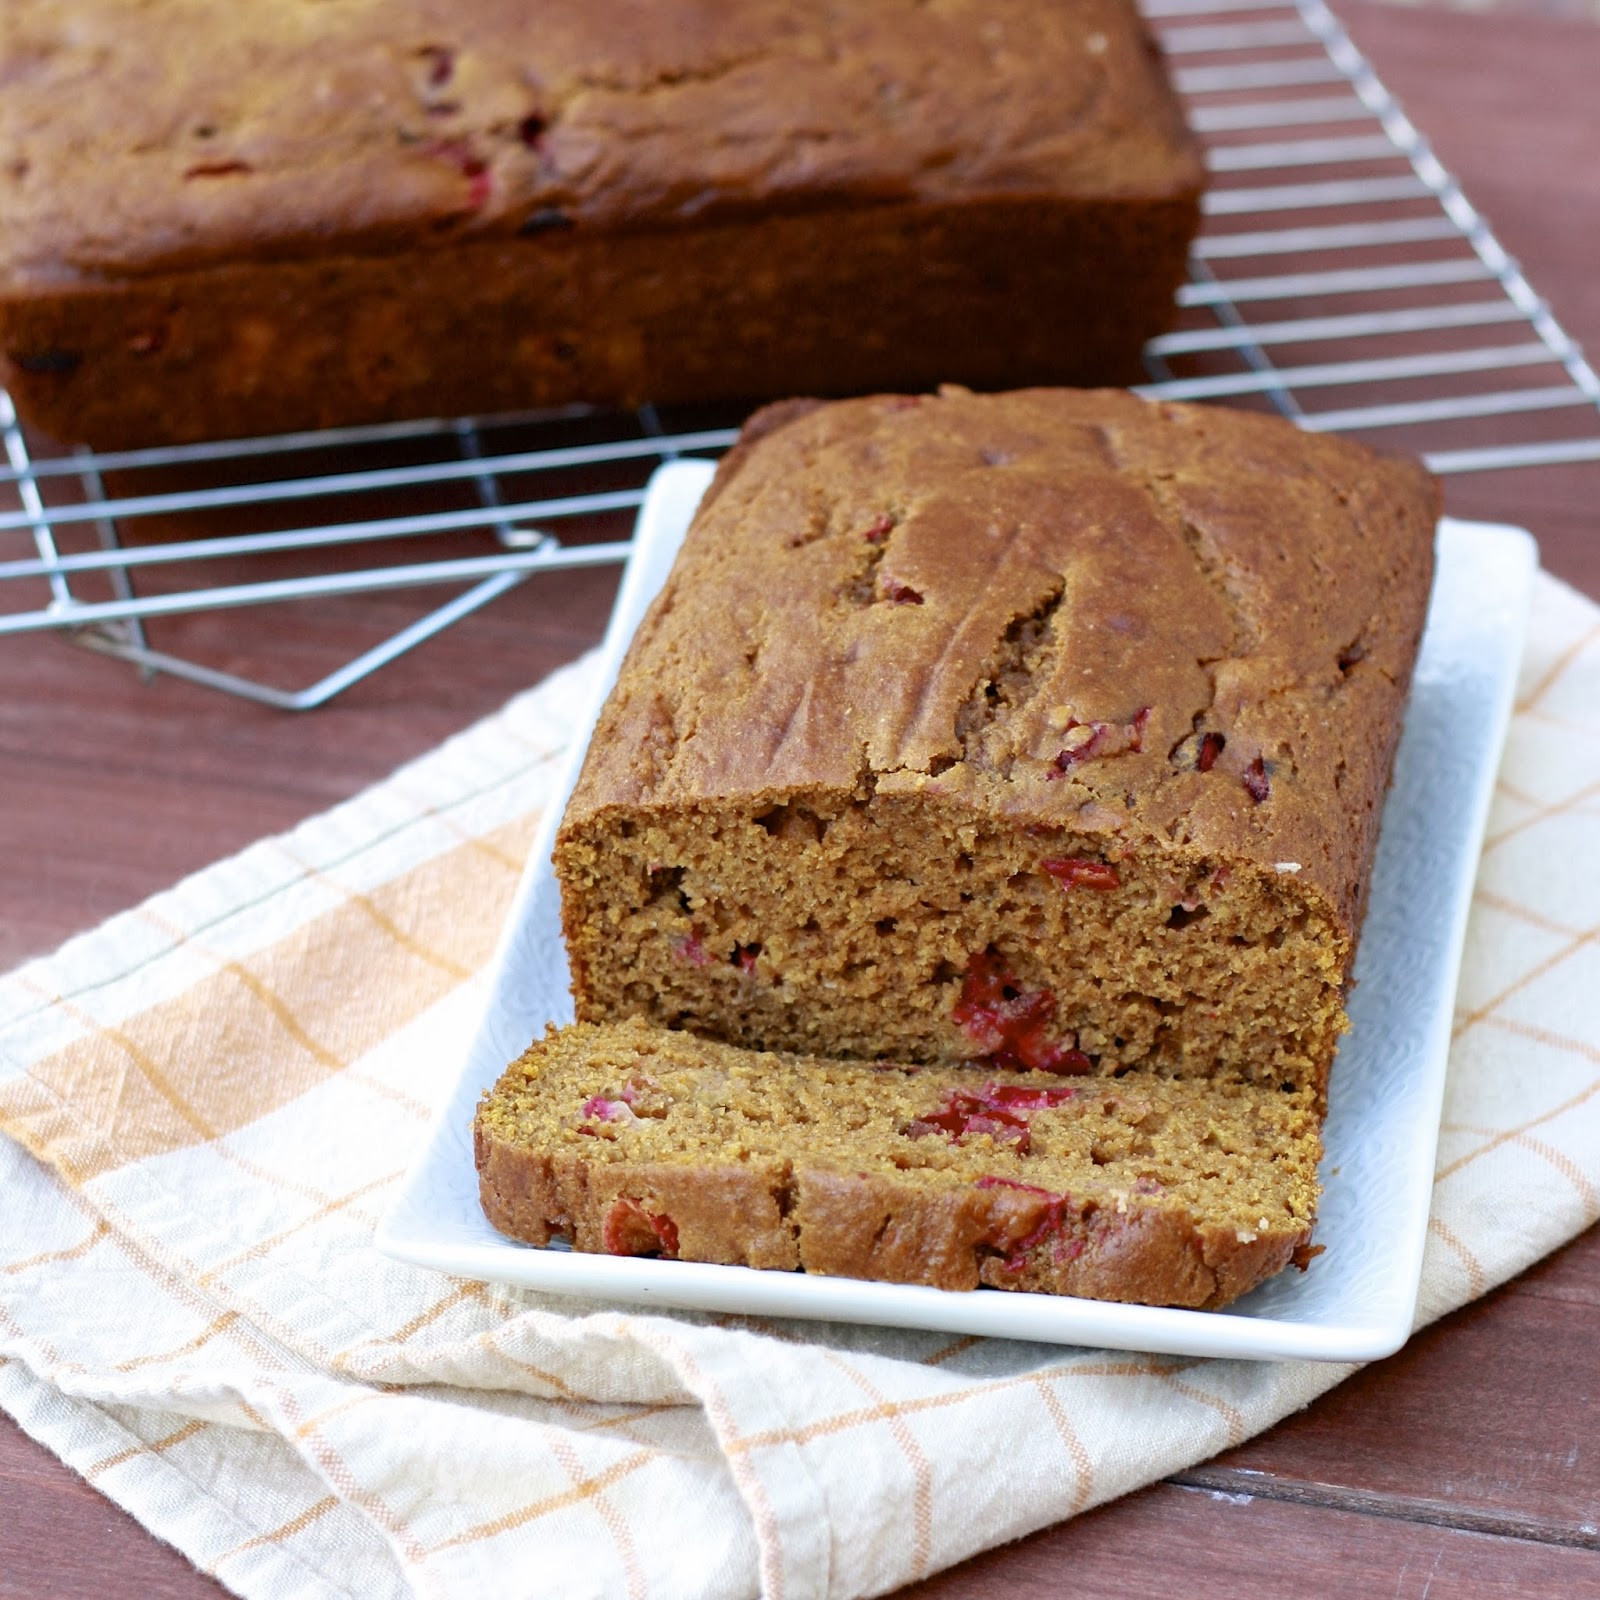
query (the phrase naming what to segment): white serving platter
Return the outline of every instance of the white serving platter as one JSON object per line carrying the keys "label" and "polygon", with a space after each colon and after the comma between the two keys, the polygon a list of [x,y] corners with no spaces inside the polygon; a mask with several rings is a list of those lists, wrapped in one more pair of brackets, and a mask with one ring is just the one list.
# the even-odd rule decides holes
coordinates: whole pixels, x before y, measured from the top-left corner
{"label": "white serving platter", "polygon": [[613,1257],[517,1245],[493,1231],[479,1209],[470,1130],[477,1099],[547,1022],[572,1016],[550,851],[593,724],[633,632],[666,575],[713,469],[706,461],[680,461],[662,467],[652,479],[594,680],[594,699],[534,846],[492,965],[485,1012],[456,1069],[456,1082],[431,1138],[377,1234],[379,1248],[396,1258],[466,1277],[637,1305],[889,1325],[1050,1342],[1205,1356],[1363,1361],[1394,1352],[1411,1332],[1423,1256],[1458,968],[1478,855],[1522,649],[1537,548],[1521,529],[1445,519],[1439,527],[1437,576],[1382,831],[1346,1036],[1333,1073],[1322,1176],[1325,1187],[1316,1239],[1326,1249],[1304,1273],[1288,1270],[1223,1312],[1202,1312],[989,1290],[963,1292],[669,1260]]}

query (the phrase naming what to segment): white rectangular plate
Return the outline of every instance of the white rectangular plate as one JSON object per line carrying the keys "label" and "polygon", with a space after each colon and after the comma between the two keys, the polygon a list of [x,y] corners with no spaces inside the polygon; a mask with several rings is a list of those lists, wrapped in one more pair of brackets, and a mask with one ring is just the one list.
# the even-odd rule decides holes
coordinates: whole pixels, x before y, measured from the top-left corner
{"label": "white rectangular plate", "polygon": [[497,1235],[479,1210],[470,1129],[477,1099],[547,1023],[572,1016],[551,854],[554,833],[596,717],[636,626],[664,579],[713,469],[706,461],[667,464],[653,477],[595,677],[595,698],[537,838],[490,972],[487,1006],[438,1127],[378,1233],[379,1248],[398,1258],[451,1273],[557,1293],[666,1307],[904,1326],[1010,1338],[1209,1356],[1367,1361],[1398,1349],[1410,1332],[1421,1270],[1458,967],[1480,843],[1518,669],[1537,550],[1521,529],[1445,520],[1439,527],[1437,576],[1382,832],[1345,1040],[1333,1074],[1317,1241],[1326,1248],[1305,1273],[1288,1270],[1224,1312],[1202,1312],[989,1290],[968,1293],[775,1271],[527,1247]]}

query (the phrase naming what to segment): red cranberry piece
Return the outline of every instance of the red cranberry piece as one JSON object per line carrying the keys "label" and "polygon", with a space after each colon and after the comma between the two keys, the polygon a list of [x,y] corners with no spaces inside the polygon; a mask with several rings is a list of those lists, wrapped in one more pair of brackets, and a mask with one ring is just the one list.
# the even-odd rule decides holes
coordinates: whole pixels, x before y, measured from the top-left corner
{"label": "red cranberry piece", "polygon": [[671,940],[669,947],[673,956],[696,967],[704,967],[711,964],[712,957],[697,934],[691,934]]}
{"label": "red cranberry piece", "polygon": [[991,1084],[980,1091],[984,1102],[993,1106],[1020,1109],[1041,1109],[1058,1107],[1076,1097],[1078,1089],[1070,1087],[1038,1087],[1019,1085]]}
{"label": "red cranberry piece", "polygon": [[1225,736],[1216,732],[1208,732],[1202,738],[1199,745],[1196,762],[1197,771],[1209,773],[1226,744]]}
{"label": "red cranberry piece", "polygon": [[1006,971],[997,952],[991,947],[969,958],[959,999],[951,1016],[982,1048],[984,1054],[992,1055],[1011,1046],[1016,1035],[1045,1021],[1054,1011],[1054,998],[1045,990],[1028,995]]}
{"label": "red cranberry piece", "polygon": [[1081,887],[1101,891],[1108,891],[1120,887],[1120,876],[1116,867],[1110,863],[1084,858],[1062,858],[1041,861],[1041,868],[1067,889]]}
{"label": "red cranberry piece", "polygon": [[885,541],[895,525],[895,519],[889,513],[879,513],[864,531],[863,536],[868,543],[876,544]]}
{"label": "red cranberry piece", "polygon": [[921,1137],[940,1130],[954,1141],[970,1135],[988,1135],[992,1140],[1011,1144],[1018,1155],[1028,1155],[1031,1150],[1031,1133],[1026,1112],[1059,1107],[1077,1093],[1071,1088],[1037,1088],[989,1083],[975,1091],[956,1088],[948,1090],[942,1107],[911,1123],[903,1130],[909,1137]]}
{"label": "red cranberry piece", "polygon": [[[985,1108],[981,1099],[970,1091],[952,1089],[947,1092],[944,1106],[919,1120],[928,1126],[948,1133],[954,1137],[969,1131],[969,1120],[984,1113]],[[996,1120],[1003,1118],[1013,1126],[1020,1128],[1026,1125],[1023,1118],[996,1110]]]}
{"label": "red cranberry piece", "polygon": [[1084,1052],[1065,1046],[1049,1037],[1039,1028],[1025,1034],[1017,1041],[1016,1055],[1022,1066],[1028,1069],[1063,1076],[1084,1075],[1093,1069],[1093,1061]]}
{"label": "red cranberry piece", "polygon": [[1075,719],[1069,720],[1063,731],[1068,733],[1086,726],[1090,731],[1088,738],[1060,751],[1046,777],[1058,776],[1083,761],[1122,754],[1141,752],[1144,733],[1153,708],[1146,706],[1140,708],[1129,723],[1123,724],[1095,721],[1085,723]]}
{"label": "red cranberry piece", "polygon": [[757,968],[757,959],[762,947],[758,942],[747,945],[736,945],[730,959],[747,975],[755,975]]}
{"label": "red cranberry piece", "polygon": [[248,174],[253,170],[249,163],[239,160],[220,160],[195,164],[186,169],[183,176],[187,180],[197,178],[221,177],[231,175]]}
{"label": "red cranberry piece", "polygon": [[956,1009],[956,1020],[964,1024],[967,1019],[962,1015],[963,1011],[975,1008],[996,1006],[1002,1002],[1005,986],[1013,982],[1006,974],[998,953],[991,946],[969,958],[965,971],[962,993]]}
{"label": "red cranberry piece", "polygon": [[453,75],[455,62],[455,52],[448,47],[435,45],[424,47],[416,53],[426,66],[426,81],[432,87],[441,87],[448,83]]}
{"label": "red cranberry piece", "polygon": [[1052,1233],[1059,1229],[1064,1221],[1064,1208],[1050,1207],[1035,1228],[1017,1242],[1004,1264],[1009,1272],[1022,1272],[1028,1264],[1031,1254]]}
{"label": "red cranberry piece", "polygon": [[488,201],[492,188],[492,178],[487,162],[473,150],[465,139],[439,140],[427,147],[427,153],[454,166],[468,183],[468,208],[474,210],[481,209]]}
{"label": "red cranberry piece", "polygon": [[922,594],[910,586],[891,576],[885,576],[882,580],[883,591],[887,600],[895,604],[906,604],[921,605],[925,602]]}
{"label": "red cranberry piece", "polygon": [[1027,1121],[1014,1110],[989,1102],[981,1096],[971,1097],[972,1105],[967,1113],[972,1122],[990,1125],[979,1131],[989,1131],[995,1126],[1026,1130]]}
{"label": "red cranberry piece", "polygon": [[664,1214],[651,1214],[636,1200],[622,1196],[613,1203],[602,1224],[602,1247],[607,1254],[629,1256],[657,1254],[667,1258],[676,1258],[679,1247],[678,1229],[672,1219]]}
{"label": "red cranberry piece", "polygon": [[986,1175],[976,1179],[976,1187],[983,1189],[1002,1187],[1040,1196],[1049,1201],[1059,1202],[1065,1198],[1041,1187],[1010,1178],[991,1175]]}
{"label": "red cranberry piece", "polygon": [[1074,719],[1068,722],[1065,733],[1086,726],[1091,729],[1090,736],[1083,742],[1062,750],[1055,759],[1052,776],[1064,773],[1079,762],[1093,759],[1101,753],[1110,737],[1112,725],[1098,722],[1085,724]]}
{"label": "red cranberry piece", "polygon": [[1262,756],[1257,756],[1246,769],[1243,780],[1244,786],[1258,805],[1269,797],[1270,785]]}
{"label": "red cranberry piece", "polygon": [[911,1126],[917,1130],[917,1136],[930,1131],[941,1131],[958,1138],[965,1130],[967,1115],[962,1103],[963,1097],[959,1091],[950,1091],[945,1106],[917,1120]]}
{"label": "red cranberry piece", "polygon": [[907,1125],[905,1132],[912,1137],[920,1137],[937,1130],[946,1133],[953,1142],[970,1135],[987,1134],[998,1142],[1011,1142],[1019,1155],[1029,1153],[1031,1141],[1027,1120],[1005,1106],[988,1102],[982,1094],[957,1088],[947,1091],[945,1103],[941,1108]]}
{"label": "red cranberry piece", "polygon": [[975,1135],[987,1134],[997,1142],[1008,1142],[1014,1144],[1018,1154],[1027,1155],[1031,1148],[1031,1134],[1025,1123],[1020,1119],[994,1112],[975,1113],[968,1121],[967,1131]]}
{"label": "red cranberry piece", "polygon": [[606,1122],[622,1120],[632,1114],[625,1100],[613,1100],[596,1094],[584,1102],[581,1113],[585,1119],[594,1119]]}
{"label": "red cranberry piece", "polygon": [[997,952],[991,947],[969,958],[960,997],[952,1012],[952,1019],[964,1029],[994,1065],[1016,1070],[1034,1070],[1073,1075],[1092,1069],[1091,1058],[1054,1040],[1046,1030],[1055,1012],[1055,998],[1049,990],[1026,991],[1005,969]]}
{"label": "red cranberry piece", "polygon": [[976,1186],[981,1189],[1005,1187],[1040,1196],[1045,1200],[1039,1219],[1028,1233],[1010,1245],[1010,1252],[1003,1263],[1007,1271],[1019,1272],[1027,1266],[1030,1254],[1050,1235],[1061,1228],[1066,1219],[1068,1196],[1055,1194],[1041,1188],[1001,1177],[985,1175],[977,1180]]}

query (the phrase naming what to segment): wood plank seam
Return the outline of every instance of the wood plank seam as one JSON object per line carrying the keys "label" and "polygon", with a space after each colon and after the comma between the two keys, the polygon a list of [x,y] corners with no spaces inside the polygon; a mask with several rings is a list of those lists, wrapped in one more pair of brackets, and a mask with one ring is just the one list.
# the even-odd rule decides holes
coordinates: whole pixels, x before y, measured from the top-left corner
{"label": "wood plank seam", "polygon": [[1250,1497],[1533,1542],[1600,1552],[1600,1525],[1561,1523],[1514,1511],[1485,1510],[1424,1497],[1364,1490],[1296,1479],[1245,1469],[1204,1466],[1171,1475],[1164,1482],[1179,1488]]}

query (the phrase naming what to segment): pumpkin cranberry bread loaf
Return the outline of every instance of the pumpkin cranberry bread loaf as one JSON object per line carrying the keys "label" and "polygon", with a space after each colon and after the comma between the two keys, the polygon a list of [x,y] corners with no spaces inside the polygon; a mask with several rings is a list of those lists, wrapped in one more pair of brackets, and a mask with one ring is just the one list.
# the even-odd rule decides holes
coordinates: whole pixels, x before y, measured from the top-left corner
{"label": "pumpkin cranberry bread loaf", "polygon": [[480,1105],[474,1134],[484,1208],[497,1229],[539,1246],[560,1235],[580,1250],[738,1264],[967,1289],[995,1287],[1194,1307],[1222,1306],[1293,1260],[1305,1261],[1317,1192],[1318,1118],[1310,1091],[1142,1077],[1070,1084],[1026,1073],[840,1062],[748,1051],[637,1021],[550,1031],[511,1066]]}
{"label": "pumpkin cranberry bread loaf", "polygon": [[938,396],[791,404],[759,413],[718,471],[669,579],[638,634],[600,721],[555,846],[577,1015],[584,1022],[637,1016],[747,1046],[834,1057],[1078,1074],[1222,1077],[1324,1093],[1364,904],[1380,812],[1429,591],[1437,489],[1421,468],[1265,416],[1145,402],[1121,392],[1034,391],[984,397],[950,389]]}
{"label": "pumpkin cranberry bread loaf", "polygon": [[1126,380],[1144,340],[1165,325],[1197,218],[1203,166],[1131,0],[542,0],[363,0],[323,6],[296,0],[159,0],[139,6],[136,43],[119,0],[8,0],[0,13],[0,375],[27,416],[61,438],[114,445],[582,401],[624,403],[920,386],[949,375],[979,385]]}

